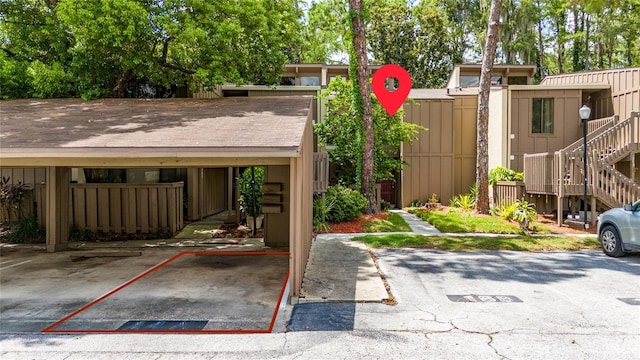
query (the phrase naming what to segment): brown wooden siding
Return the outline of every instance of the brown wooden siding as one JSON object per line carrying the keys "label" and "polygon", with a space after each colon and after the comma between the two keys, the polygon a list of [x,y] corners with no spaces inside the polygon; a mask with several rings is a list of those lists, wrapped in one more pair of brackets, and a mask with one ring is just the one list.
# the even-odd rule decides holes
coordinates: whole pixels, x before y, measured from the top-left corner
{"label": "brown wooden siding", "polygon": [[454,104],[453,100],[419,100],[414,103],[408,103],[404,105],[405,115],[405,121],[416,123],[428,128],[428,131],[421,131],[417,139],[411,145],[403,144],[402,149],[402,157],[409,165],[404,168],[401,179],[402,183],[401,206],[409,206],[413,200],[425,201],[435,192],[446,205],[454,194]]}
{"label": "brown wooden siding", "polygon": [[471,187],[476,181],[476,158],[477,148],[476,144],[477,130],[477,96],[456,96],[454,102],[454,195],[463,194],[468,193]]}
{"label": "brown wooden siding", "polygon": [[267,89],[263,90],[249,90],[247,95],[251,97],[260,96],[294,96],[309,95],[316,96],[319,92],[316,90],[307,90],[309,91],[293,90],[289,91],[285,90],[272,90]]}
{"label": "brown wooden siding", "polygon": [[[543,85],[564,85],[583,84],[606,83],[612,85],[611,94],[614,113],[623,119],[629,117],[632,111],[640,111],[640,67],[632,68],[615,69],[609,70],[556,75],[546,77],[542,82]],[[609,116],[614,114],[596,114],[598,117]]]}
{"label": "brown wooden siding", "polygon": [[[514,158],[511,162],[511,168],[517,171],[523,171],[523,154],[550,152],[556,151],[577,140],[581,135],[581,124],[578,113],[581,103],[581,90],[563,90],[511,90],[511,108],[510,113],[511,133],[515,134],[510,153]],[[532,134],[532,108],[533,98],[554,98],[554,134]]]}
{"label": "brown wooden siding", "polygon": [[188,168],[188,175],[187,198],[188,217],[191,221],[215,214],[224,211],[226,207],[226,178],[226,168]]}
{"label": "brown wooden siding", "polygon": [[296,158],[291,158],[290,171],[290,184],[291,190],[289,223],[290,269],[290,297],[297,298],[300,294],[301,286],[308,259],[313,237],[313,155],[313,130],[310,116],[305,129],[300,156]]}

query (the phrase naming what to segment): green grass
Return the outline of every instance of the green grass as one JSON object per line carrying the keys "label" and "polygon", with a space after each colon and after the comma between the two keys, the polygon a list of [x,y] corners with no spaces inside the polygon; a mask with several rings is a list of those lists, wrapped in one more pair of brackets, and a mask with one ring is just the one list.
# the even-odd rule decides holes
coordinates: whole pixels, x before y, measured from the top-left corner
{"label": "green grass", "polygon": [[439,230],[443,232],[458,233],[486,233],[509,234],[521,234],[522,232],[519,226],[500,217],[487,215],[479,215],[453,209],[446,211],[441,211],[433,210],[429,211],[421,209],[410,209],[409,212],[421,218],[434,226]]}
{"label": "green grass", "polygon": [[452,251],[508,250],[533,252],[540,251],[561,251],[591,249],[599,249],[600,245],[596,237],[556,236],[538,236],[534,237],[521,235],[496,237],[484,236],[431,236],[396,234],[388,234],[386,235],[370,235],[354,238],[353,241],[362,241],[370,247],[379,248],[403,248],[408,247],[434,249]]}
{"label": "green grass", "polygon": [[411,231],[411,229],[404,219],[399,215],[395,213],[390,212],[387,219],[376,219],[364,222],[362,226],[364,232],[407,232]]}

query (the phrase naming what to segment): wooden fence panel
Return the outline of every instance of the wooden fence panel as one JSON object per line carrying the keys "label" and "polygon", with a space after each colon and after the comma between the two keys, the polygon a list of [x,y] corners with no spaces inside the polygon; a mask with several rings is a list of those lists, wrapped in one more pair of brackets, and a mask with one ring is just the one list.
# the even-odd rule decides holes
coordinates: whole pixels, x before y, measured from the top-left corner
{"label": "wooden fence panel", "polygon": [[498,181],[493,187],[493,207],[501,206],[512,203],[523,198],[525,194],[525,183],[517,181]]}
{"label": "wooden fence panel", "polygon": [[85,206],[86,220],[87,226],[92,232],[96,232],[98,229],[98,209],[97,188],[84,188],[85,194],[85,199],[86,201]]}
{"label": "wooden fence panel", "polygon": [[[155,232],[161,229],[167,229],[173,232],[180,230],[183,226],[183,193],[184,185],[181,181],[176,183],[142,184],[71,184],[72,198],[72,223],[75,228],[107,232],[146,233]],[[44,217],[46,206],[46,189],[44,184],[37,184],[35,194],[38,211],[39,225],[44,226]]]}
{"label": "wooden fence panel", "polygon": [[109,230],[115,233],[119,233],[123,231],[123,226],[122,217],[123,213],[122,208],[122,196],[121,191],[114,190],[109,192],[109,219],[110,223],[109,226]]}

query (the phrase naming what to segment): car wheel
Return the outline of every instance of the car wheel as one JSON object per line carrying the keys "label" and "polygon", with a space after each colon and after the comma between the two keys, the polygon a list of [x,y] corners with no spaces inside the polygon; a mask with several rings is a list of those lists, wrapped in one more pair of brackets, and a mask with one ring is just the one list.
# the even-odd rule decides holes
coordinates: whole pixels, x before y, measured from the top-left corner
{"label": "car wheel", "polygon": [[605,225],[600,234],[600,240],[604,253],[609,256],[615,257],[619,257],[624,255],[624,250],[623,252],[621,240],[617,230],[614,226],[610,225]]}

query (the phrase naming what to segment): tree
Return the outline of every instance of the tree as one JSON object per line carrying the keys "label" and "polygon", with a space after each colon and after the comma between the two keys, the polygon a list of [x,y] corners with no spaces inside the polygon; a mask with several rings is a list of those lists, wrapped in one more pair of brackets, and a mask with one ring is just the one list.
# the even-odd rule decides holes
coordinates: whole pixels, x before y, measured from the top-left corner
{"label": "tree", "polygon": [[364,141],[362,151],[361,181],[360,186],[361,192],[368,201],[367,214],[374,214],[378,212],[375,188],[374,149],[374,138],[373,121],[371,99],[371,89],[367,72],[368,64],[364,15],[362,4],[362,0],[349,0],[349,12],[351,23],[353,50],[350,60],[351,68],[351,77],[354,84],[359,90],[354,98],[354,104],[356,112],[362,119]]}
{"label": "tree", "polygon": [[447,30],[448,22],[443,11],[424,2],[413,8],[408,5],[405,0],[388,0],[374,2],[369,10],[370,18],[367,34],[374,60],[377,64],[398,64],[407,70],[411,76],[413,87],[418,88],[436,88],[444,86],[453,64],[456,60],[454,43]]}
{"label": "tree", "polygon": [[[337,169],[338,182],[345,185],[349,185],[358,183],[356,175],[362,150],[362,120],[354,115],[354,98],[358,89],[354,84],[339,77],[330,82],[327,88],[322,92],[320,97],[327,100],[327,111],[323,122],[315,125],[314,130],[318,138],[319,142],[336,146],[329,153],[330,161]],[[411,143],[416,138],[419,130],[427,130],[415,124],[408,123],[403,121],[403,110],[398,111],[393,117],[389,116],[374,95],[371,95],[375,138],[374,155],[375,181],[393,180],[395,173],[402,170],[406,163],[397,157],[401,142]]]}
{"label": "tree", "polygon": [[[279,83],[284,64],[291,61],[300,46],[301,36],[300,10],[296,0],[245,0],[240,7],[235,2],[187,0],[124,0],[120,1],[100,0],[77,1],[73,0],[46,1],[15,0],[3,3],[3,10],[0,15],[0,49],[4,53],[0,60],[1,69],[26,69],[28,81],[20,92],[10,96],[82,96],[86,98],[105,96],[133,96],[140,88],[151,88],[145,95],[162,95],[160,90],[180,86],[212,85],[226,83]],[[51,89],[36,89],[36,83],[53,85]],[[3,83],[17,83],[17,78],[3,78]],[[50,79],[67,85],[51,84]],[[15,77],[25,76],[20,71]]]}
{"label": "tree", "polygon": [[488,214],[490,209],[488,193],[488,127],[489,105],[489,95],[491,83],[491,72],[493,68],[500,27],[500,12],[502,0],[492,0],[488,24],[488,28],[483,55],[483,59],[480,80],[478,112],[477,148],[476,175],[477,192],[476,201],[476,212],[482,214]]}
{"label": "tree", "polygon": [[347,4],[346,0],[326,0],[318,2],[313,2],[307,12],[307,17],[302,19],[303,25],[303,35],[302,46],[298,62],[303,63],[344,63],[347,61],[349,32],[350,25],[348,21],[347,12]]}

